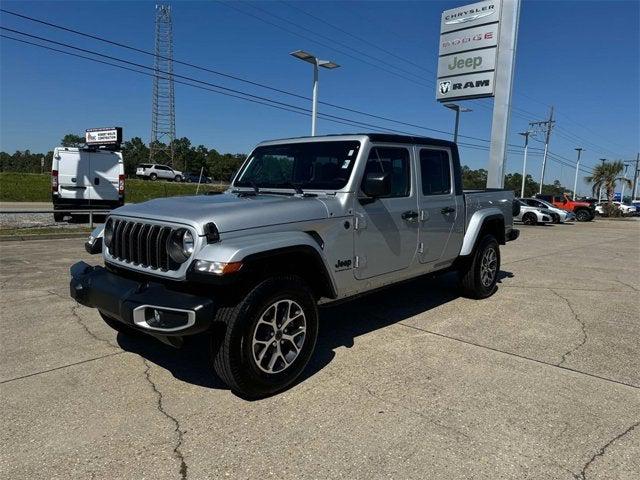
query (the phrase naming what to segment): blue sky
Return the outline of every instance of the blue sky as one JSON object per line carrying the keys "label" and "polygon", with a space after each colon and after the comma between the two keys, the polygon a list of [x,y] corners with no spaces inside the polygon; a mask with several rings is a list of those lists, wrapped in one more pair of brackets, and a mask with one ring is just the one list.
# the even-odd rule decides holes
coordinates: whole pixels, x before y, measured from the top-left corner
{"label": "blue sky", "polygon": [[[453,131],[453,114],[434,100],[440,11],[467,3],[462,1],[396,2],[240,2],[236,3],[172,1],[175,58],[307,96],[311,89],[311,67],[287,55],[293,50],[304,49],[341,64],[341,69],[320,72],[320,100],[439,130]],[[557,127],[551,137],[551,152],[574,161],[576,146],[584,147],[583,166],[593,166],[601,157],[633,160],[640,147],[640,1],[550,1],[526,0],[522,3],[510,143],[520,145],[528,121],[545,119],[551,104],[557,109]],[[18,149],[51,150],[66,132],[82,132],[91,126],[123,125],[126,139],[137,135],[149,141],[152,78],[2,39],[0,43],[0,150],[12,152]],[[246,152],[259,140],[309,134],[310,118],[182,85],[176,85],[176,134],[224,152]],[[154,2],[2,2],[2,8],[153,51]],[[150,66],[152,58],[4,14],[0,16],[2,26],[87,48]],[[491,99],[464,102],[473,111],[462,115],[460,134],[488,139],[490,135]],[[308,108],[308,102],[196,70],[176,65],[176,73]],[[321,106],[320,111],[393,129],[446,138],[441,134],[399,125]],[[573,168],[550,161],[545,180],[560,179],[569,187],[573,182]],[[463,163],[475,168],[486,167],[488,152],[464,146],[461,150]],[[365,131],[366,127],[344,126],[319,119],[318,133]],[[531,149],[528,170],[539,180],[541,160],[540,152]],[[507,171],[521,171],[522,162],[521,148],[508,155]],[[465,139],[470,143],[484,145],[488,142]],[[533,140],[530,147],[539,148],[543,145]]]}

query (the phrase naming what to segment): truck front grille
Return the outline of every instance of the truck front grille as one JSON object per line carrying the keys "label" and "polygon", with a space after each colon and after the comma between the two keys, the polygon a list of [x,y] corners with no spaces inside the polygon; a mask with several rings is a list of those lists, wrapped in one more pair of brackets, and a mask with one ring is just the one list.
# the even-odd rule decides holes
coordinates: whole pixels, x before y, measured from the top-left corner
{"label": "truck front grille", "polygon": [[118,219],[114,219],[113,234],[109,251],[112,256],[119,260],[129,263],[163,271],[178,269],[181,265],[172,260],[168,253],[168,241],[175,228],[159,225],[142,223]]}

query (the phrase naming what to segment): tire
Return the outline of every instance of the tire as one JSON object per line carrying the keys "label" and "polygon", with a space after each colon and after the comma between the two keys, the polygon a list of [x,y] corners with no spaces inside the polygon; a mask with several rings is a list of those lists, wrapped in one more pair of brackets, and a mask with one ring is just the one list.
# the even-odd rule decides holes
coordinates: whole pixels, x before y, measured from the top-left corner
{"label": "tire", "polygon": [[131,337],[140,337],[144,336],[144,334],[129,326],[111,317],[99,310],[99,314],[107,325],[118,332]]}
{"label": "tire", "polygon": [[580,209],[575,212],[576,218],[577,221],[582,222],[591,221],[592,219],[591,213],[588,210],[584,209]]}
{"label": "tire", "polygon": [[[471,257],[459,271],[461,287],[464,296],[476,299],[482,299],[491,296],[497,289],[498,274],[500,270],[500,254],[498,242],[493,235],[485,235],[480,241]],[[485,271],[485,266],[491,269]]]}
{"label": "tire", "polygon": [[182,181],[182,177],[180,175],[176,175],[174,178],[175,183],[176,182],[180,182]]}
{"label": "tire", "polygon": [[552,223],[556,224],[560,224],[561,222],[560,215],[555,213],[552,216],[553,223],[552,221]]}
{"label": "tire", "polygon": [[536,213],[528,212],[523,215],[522,220],[523,224],[528,225],[536,225],[537,223],[537,216],[534,214]]}
{"label": "tire", "polygon": [[[318,328],[318,315],[315,297],[301,278],[293,276],[278,276],[266,279],[251,290],[238,305],[220,308],[216,316],[216,324],[223,327],[218,335],[214,334],[211,343],[211,355],[215,372],[230,388],[233,392],[244,398],[253,399],[269,396],[285,389],[293,383],[303,371],[312,355],[317,338]],[[292,311],[294,316],[288,324],[297,330],[278,329],[275,325],[287,315],[289,319]],[[287,364],[284,356],[289,357]],[[277,339],[271,344],[271,338]],[[291,337],[286,339],[283,335]]]}
{"label": "tire", "polygon": [[152,172],[149,176],[149,179],[153,181],[156,181],[158,177],[157,174],[153,173]]}
{"label": "tire", "polygon": [[65,214],[63,213],[55,213],[53,214],[54,222],[63,222]]}

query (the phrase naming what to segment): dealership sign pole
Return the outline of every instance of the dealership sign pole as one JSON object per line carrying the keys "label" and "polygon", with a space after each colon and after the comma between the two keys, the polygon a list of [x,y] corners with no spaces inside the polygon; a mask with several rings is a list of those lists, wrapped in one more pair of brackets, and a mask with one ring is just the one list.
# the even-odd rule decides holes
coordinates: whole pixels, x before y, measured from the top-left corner
{"label": "dealership sign pole", "polygon": [[442,15],[438,65],[437,100],[443,102],[490,97],[495,96],[487,187],[494,188],[501,188],[504,181],[504,168],[509,124],[511,95],[517,34],[520,0],[489,0],[444,11]]}

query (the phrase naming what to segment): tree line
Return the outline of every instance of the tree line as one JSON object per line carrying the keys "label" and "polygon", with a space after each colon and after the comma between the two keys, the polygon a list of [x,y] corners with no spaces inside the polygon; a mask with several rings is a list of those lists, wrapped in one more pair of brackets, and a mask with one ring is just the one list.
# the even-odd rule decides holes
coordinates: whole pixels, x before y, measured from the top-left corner
{"label": "tree line", "polygon": [[[202,167],[205,176],[210,176],[215,180],[229,181],[247,155],[240,153],[235,154],[227,153],[221,154],[216,150],[202,145],[194,146],[188,138],[182,137],[174,141],[174,158],[173,167],[184,172],[188,171],[199,173]],[[53,154],[53,150],[46,153],[33,153],[26,149],[25,151],[16,151],[13,155],[0,151],[0,171],[38,173],[50,171]],[[137,165],[149,162],[149,146],[139,137],[133,137],[121,145],[126,176],[134,177]],[[482,189],[486,188],[487,173],[485,169],[472,170],[469,166],[462,166],[463,185],[465,189]],[[505,189],[513,190],[519,197],[521,187],[522,177],[521,173],[510,173],[505,176]],[[558,195],[573,192],[562,184],[558,179],[551,184],[543,184],[543,194]],[[72,134],[66,134],[61,141],[61,146],[70,147],[77,147],[84,145],[84,137]],[[532,176],[527,174],[525,182],[525,197],[532,196],[539,192],[539,183],[533,180]],[[154,161],[166,164],[168,159],[161,156]],[[44,157],[44,167],[40,165]]]}

